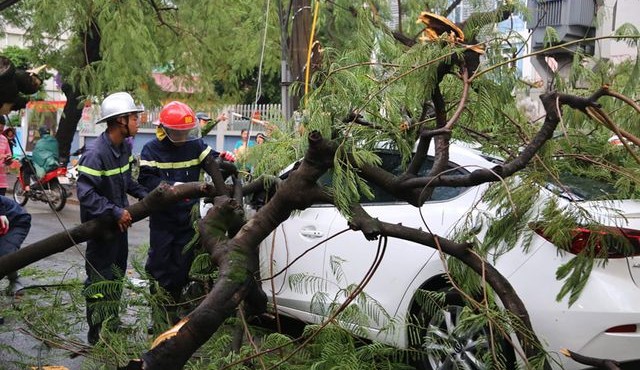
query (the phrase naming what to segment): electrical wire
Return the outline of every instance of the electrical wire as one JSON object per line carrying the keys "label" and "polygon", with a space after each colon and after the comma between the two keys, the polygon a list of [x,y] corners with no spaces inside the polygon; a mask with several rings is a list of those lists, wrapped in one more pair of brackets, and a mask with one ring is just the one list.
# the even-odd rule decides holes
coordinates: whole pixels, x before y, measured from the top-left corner
{"label": "electrical wire", "polygon": [[[270,0],[267,0],[265,14],[264,26],[260,57],[258,69],[258,72],[256,88],[256,93],[254,103],[254,112],[257,112],[257,108],[258,102],[262,94],[262,73],[265,53],[267,36],[269,15],[270,9]],[[250,138],[253,124],[253,120],[250,119],[249,121],[248,134]]]}
{"label": "electrical wire", "polygon": [[311,30],[309,38],[305,74],[305,106],[307,105],[309,88],[310,70],[311,69],[310,62],[313,46],[314,39],[315,29],[317,22],[319,10],[320,1],[316,1],[315,5],[313,18]]}

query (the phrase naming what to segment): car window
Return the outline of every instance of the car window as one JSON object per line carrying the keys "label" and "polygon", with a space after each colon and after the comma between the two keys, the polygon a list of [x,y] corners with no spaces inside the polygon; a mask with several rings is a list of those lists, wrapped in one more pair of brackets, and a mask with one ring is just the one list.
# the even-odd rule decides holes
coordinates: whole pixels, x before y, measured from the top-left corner
{"label": "car window", "polygon": [[546,184],[546,188],[560,196],[564,197],[571,200],[594,200],[607,199],[616,193],[616,189],[611,185],[601,181],[583,176],[579,176],[568,173],[561,173],[559,177],[559,182],[552,179]]}
{"label": "car window", "polygon": [[[382,168],[395,175],[399,175],[403,173],[405,169],[402,162],[402,157],[398,152],[392,151],[381,151],[376,153],[382,160]],[[399,202],[401,201],[378,186],[374,184],[369,184],[374,195],[374,199],[369,199],[364,196],[360,199],[360,203],[382,203]],[[453,198],[466,191],[468,187],[437,187],[434,190],[430,201],[441,201]],[[429,172],[433,165],[434,158],[429,156],[419,171],[419,176],[425,176]],[[455,164],[450,163],[447,169],[451,169],[450,175],[464,175],[469,173]],[[332,182],[332,173],[326,172],[318,181],[323,185],[330,186]]]}

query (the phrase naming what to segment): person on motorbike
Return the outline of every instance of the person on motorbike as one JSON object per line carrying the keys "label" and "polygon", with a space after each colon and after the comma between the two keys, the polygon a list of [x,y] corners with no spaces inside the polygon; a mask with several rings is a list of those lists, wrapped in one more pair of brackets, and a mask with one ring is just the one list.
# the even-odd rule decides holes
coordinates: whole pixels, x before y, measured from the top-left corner
{"label": "person on motorbike", "polygon": [[127,194],[141,200],[147,195],[146,189],[131,178],[132,155],[130,146],[126,144],[125,139],[137,133],[140,109],[129,94],[124,91],[108,95],[101,104],[101,117],[97,122],[106,122],[107,129],[88,146],[80,160],[78,168],[77,192],[80,205],[80,221],[84,223],[99,217],[111,216],[118,229],[105,229],[100,236],[87,241],[86,254],[86,271],[85,292],[87,320],[89,325],[88,342],[93,345],[98,342],[104,321],[111,317],[106,326],[112,329],[118,325],[119,310],[110,303],[119,302],[122,292],[122,285],[117,285],[113,289],[90,286],[99,281],[120,281],[125,277],[128,255],[128,235],[127,230],[132,224],[132,218],[126,208],[129,204]]}
{"label": "person on motorbike", "polygon": [[[215,179],[218,175],[218,184],[222,183],[222,177],[216,161],[216,157],[226,157],[226,152],[219,153],[208,146],[200,136],[200,126],[191,108],[182,102],[172,101],[163,107],[156,122],[156,138],[146,143],[141,151],[140,169],[138,181],[150,191],[154,189],[162,182],[167,182],[172,185],[199,180],[202,169]],[[164,323],[159,320],[160,314],[171,325],[177,323],[177,306],[180,302],[182,290],[188,283],[188,274],[194,259],[193,247],[185,251],[185,246],[191,241],[195,234],[191,217],[192,207],[197,203],[198,199],[186,199],[171,209],[155,212],[150,215],[150,247],[145,268],[161,288],[165,290],[173,301],[163,306],[163,312],[154,312],[155,329],[159,329]],[[156,284],[151,284],[151,294],[157,293]]]}
{"label": "person on motorbike", "polygon": [[[26,184],[24,189],[26,193],[31,190],[32,182],[42,177],[48,172],[53,170],[59,167],[59,154],[58,143],[55,137],[51,136],[49,128],[46,126],[41,126],[38,130],[40,135],[40,139],[36,143],[32,152],[32,156],[30,161],[25,157],[21,169],[23,178]],[[33,178],[35,174],[35,179]]]}

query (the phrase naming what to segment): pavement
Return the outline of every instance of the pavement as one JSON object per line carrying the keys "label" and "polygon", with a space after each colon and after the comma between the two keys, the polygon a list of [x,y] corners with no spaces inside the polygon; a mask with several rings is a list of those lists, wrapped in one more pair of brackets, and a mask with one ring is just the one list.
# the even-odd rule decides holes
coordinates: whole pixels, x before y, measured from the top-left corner
{"label": "pavement", "polygon": [[[102,361],[97,361],[94,355],[87,353],[86,334],[87,329],[84,311],[84,299],[79,294],[85,276],[85,242],[35,262],[20,270],[21,280],[25,287],[23,296],[19,298],[3,295],[8,284],[7,279],[0,279],[0,316],[4,316],[6,322],[0,326],[0,370],[40,369],[49,366],[64,366],[59,369],[79,370],[90,369],[114,369]],[[80,213],[75,187],[71,185],[66,207],[56,214],[44,202],[29,200],[24,208],[32,215],[32,225],[23,247],[44,239],[54,234],[80,225]],[[129,262],[127,273],[132,282],[141,282],[134,266],[144,265],[149,241],[149,230],[148,219],[137,221],[129,230]],[[136,295],[128,299],[134,303],[123,312],[123,321],[127,324],[143,325],[149,317],[147,301]],[[132,347],[147,346],[146,330],[140,336],[130,340]],[[11,197],[17,174],[8,174],[9,188],[6,196]],[[129,288],[126,294],[134,295]]]}

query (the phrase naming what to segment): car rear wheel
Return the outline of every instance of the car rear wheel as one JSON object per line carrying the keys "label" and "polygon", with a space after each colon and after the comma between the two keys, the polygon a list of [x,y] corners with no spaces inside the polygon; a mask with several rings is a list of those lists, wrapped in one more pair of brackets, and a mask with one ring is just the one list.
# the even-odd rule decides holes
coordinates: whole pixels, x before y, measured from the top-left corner
{"label": "car rear wheel", "polygon": [[[460,325],[465,304],[459,294],[450,288],[445,288],[439,291],[446,294],[444,303],[434,310],[421,307],[416,303],[412,310],[412,321],[409,328],[411,345],[421,354],[416,359],[414,365],[419,370],[452,370],[457,369],[480,370],[499,368],[511,368],[515,362],[513,358],[513,351],[504,339],[499,339],[492,341],[487,327],[479,325]],[[492,353],[499,353],[503,366],[496,366]]]}

